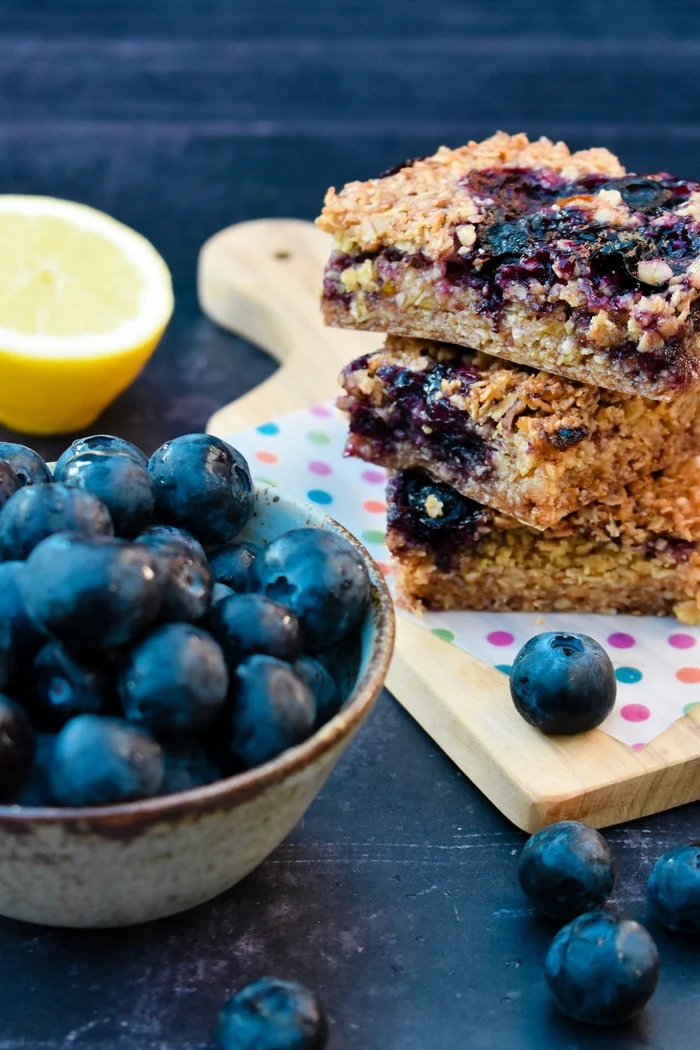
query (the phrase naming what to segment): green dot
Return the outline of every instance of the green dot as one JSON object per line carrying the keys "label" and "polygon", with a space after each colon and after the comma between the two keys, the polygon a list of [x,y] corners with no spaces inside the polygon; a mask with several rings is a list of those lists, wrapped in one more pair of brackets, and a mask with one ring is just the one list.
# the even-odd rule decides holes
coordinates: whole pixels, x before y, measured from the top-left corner
{"label": "green dot", "polygon": [[700,706],[700,701],[695,701],[686,704],[683,708],[683,713],[687,714]]}
{"label": "green dot", "polygon": [[308,440],[317,445],[326,445],[331,443],[331,439],[329,435],[322,431],[315,431],[309,431],[307,435]]}
{"label": "green dot", "polygon": [[262,484],[266,485],[270,487],[278,487],[278,482],[268,478],[262,477],[256,477],[253,479],[255,483]]}
{"label": "green dot", "polygon": [[375,544],[382,544],[385,539],[385,533],[380,530],[365,530],[362,535],[364,542]]}
{"label": "green dot", "polygon": [[450,643],[454,642],[455,636],[453,632],[447,629],[441,628],[436,628],[431,630],[431,633],[442,640]]}

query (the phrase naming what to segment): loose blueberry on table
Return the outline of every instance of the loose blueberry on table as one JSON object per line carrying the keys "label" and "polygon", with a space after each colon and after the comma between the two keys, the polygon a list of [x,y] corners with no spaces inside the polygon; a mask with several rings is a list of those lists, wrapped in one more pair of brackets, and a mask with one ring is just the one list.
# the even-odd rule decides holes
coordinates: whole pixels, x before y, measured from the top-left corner
{"label": "loose blueberry on table", "polygon": [[662,855],[656,863],[649,877],[647,894],[649,913],[659,924],[682,937],[694,940],[700,939],[700,843],[691,844],[674,848]]}
{"label": "loose blueberry on table", "polygon": [[[350,645],[369,604],[369,578],[365,564],[346,539],[323,529],[296,529],[262,548],[240,536],[254,510],[254,493],[247,462],[231,445],[208,435],[189,435],[164,444],[149,460],[135,445],[110,435],[93,435],[74,442],[58,460],[54,476],[38,454],[21,445],[0,442],[0,802],[26,806],[101,806],[189,790],[268,761],[304,741],[339,710],[343,699],[331,671],[337,654],[324,656],[339,643]],[[289,1016],[303,1021],[304,1010],[292,996]],[[322,1046],[308,1041],[287,1046]]]}
{"label": "loose blueberry on table", "polygon": [[526,844],[519,858],[518,873],[520,884],[525,894],[542,913],[555,919],[568,920],[603,906],[612,892],[616,875],[616,863],[608,844],[601,834],[588,825],[575,821],[563,821],[548,826],[531,837]]}
{"label": "loose blueberry on table", "polygon": [[231,998],[220,1011],[218,1027],[218,1043],[221,1050],[325,1050],[328,1038],[328,1022],[322,1007],[313,993],[299,984],[269,977],[260,979],[244,988]]}

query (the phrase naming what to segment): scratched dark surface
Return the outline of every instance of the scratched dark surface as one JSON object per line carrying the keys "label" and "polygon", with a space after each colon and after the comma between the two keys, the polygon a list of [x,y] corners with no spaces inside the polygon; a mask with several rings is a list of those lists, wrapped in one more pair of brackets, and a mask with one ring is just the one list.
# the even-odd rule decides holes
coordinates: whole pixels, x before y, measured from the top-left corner
{"label": "scratched dark surface", "polygon": [[[213,410],[264,379],[274,368],[264,354],[213,327],[197,311],[194,282],[197,249],[206,237],[231,222],[262,216],[314,216],[326,186],[375,173],[402,159],[504,128],[565,137],[574,148],[602,143],[619,152],[629,168],[700,177],[700,35],[696,0],[613,0],[581,2],[498,0],[381,0],[372,4],[332,0],[62,0],[0,0],[0,192],[46,193],[90,202],[142,230],[162,251],[174,273],[178,304],[168,335],[141,379],[106,414],[98,427],[122,434],[150,451],[167,436],[203,428]],[[331,1050],[620,1050],[690,1046],[700,1017],[700,972],[696,950],[658,934],[664,969],[660,988],[642,1023],[616,1034],[591,1033],[560,1020],[549,1005],[540,965],[554,929],[529,913],[515,883],[515,857],[523,840],[386,694],[372,719],[305,819],[285,844],[239,888],[196,912],[140,929],[97,933],[50,931],[0,920],[0,1050],[208,1049],[217,1006],[242,983],[268,972],[303,980],[321,993],[333,1020]],[[700,807],[693,806],[610,832],[622,866],[616,901],[634,917],[644,917],[644,883],[653,859],[672,844],[698,837]],[[37,440],[39,451],[52,456],[64,443]]]}

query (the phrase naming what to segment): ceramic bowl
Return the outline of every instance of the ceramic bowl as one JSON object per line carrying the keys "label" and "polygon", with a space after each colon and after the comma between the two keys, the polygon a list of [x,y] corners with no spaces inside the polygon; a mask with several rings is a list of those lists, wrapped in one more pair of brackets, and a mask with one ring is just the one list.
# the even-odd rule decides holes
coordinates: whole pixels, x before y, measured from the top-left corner
{"label": "ceramic bowl", "polygon": [[347,699],[341,711],[310,739],[259,768],[195,790],[126,804],[88,809],[27,809],[0,806],[0,914],[21,920],[69,927],[105,927],[135,924],[180,912],[213,898],[246,877],[284,839],[305,812],[371,710],[388,672],[394,633],[393,606],[382,575],[362,546],[335,521],[304,503],[262,486],[257,489],[255,515],[242,537],[262,544],[291,528],[308,525],[340,532],[357,548],[368,566],[373,598],[356,642],[344,649],[338,669]]}

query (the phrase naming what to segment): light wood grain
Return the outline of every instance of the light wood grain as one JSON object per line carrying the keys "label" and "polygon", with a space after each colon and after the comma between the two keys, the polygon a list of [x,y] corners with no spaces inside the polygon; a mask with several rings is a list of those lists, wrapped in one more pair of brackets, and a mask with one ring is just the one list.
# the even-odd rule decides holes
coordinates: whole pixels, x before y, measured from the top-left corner
{"label": "light wood grain", "polygon": [[[400,702],[464,772],[516,825],[530,832],[559,819],[582,819],[600,828],[700,799],[700,711],[681,719],[645,748],[636,752],[597,730],[574,738],[547,738],[522,721],[510,701],[507,679],[501,673],[434,636],[414,622],[400,616],[395,654],[387,685]],[[317,294],[329,246],[326,236],[308,223],[292,220],[263,220],[232,227],[212,238],[202,249],[199,267],[199,291],[202,308],[214,321],[263,347],[282,363],[270,380],[212,417],[208,430],[222,436],[261,423],[282,413],[332,399],[342,364],[378,345],[381,336],[325,329],[321,323]]]}

